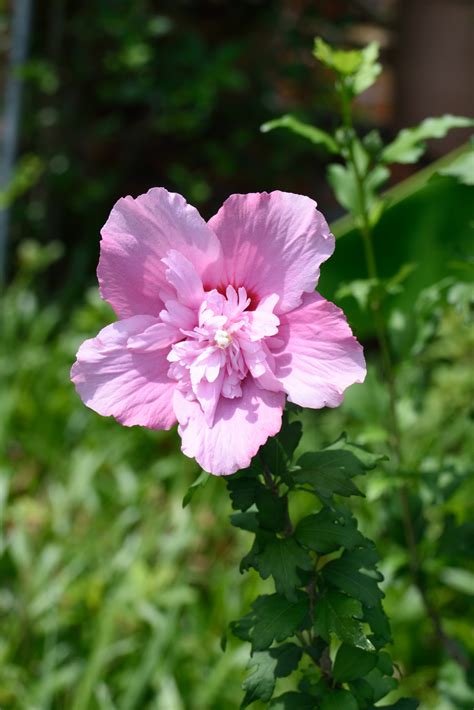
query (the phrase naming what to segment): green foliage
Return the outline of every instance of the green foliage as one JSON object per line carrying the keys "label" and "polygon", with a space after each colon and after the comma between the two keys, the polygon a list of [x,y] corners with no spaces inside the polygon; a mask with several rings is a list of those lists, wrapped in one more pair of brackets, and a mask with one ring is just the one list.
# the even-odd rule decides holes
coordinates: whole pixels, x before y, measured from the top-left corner
{"label": "green foliage", "polygon": [[241,639],[251,642],[253,651],[259,651],[267,649],[274,641],[282,641],[293,636],[308,626],[309,602],[306,596],[301,592],[296,595],[296,601],[290,601],[281,595],[277,594],[259,596],[252,604],[252,611],[241,619],[231,624],[232,632]]}
{"label": "green foliage", "polygon": [[354,680],[365,677],[374,667],[377,663],[378,658],[375,652],[368,651],[343,643],[338,650],[333,667],[333,676],[337,682],[345,682]]}
{"label": "green foliage", "polygon": [[188,490],[183,499],[183,508],[187,506],[191,501],[195,495],[197,491],[201,489],[208,483],[210,476],[206,471],[202,471],[194,483],[192,483]]}
{"label": "green foliage", "polygon": [[[378,558],[373,543],[359,532],[355,519],[339,502],[340,498],[360,494],[351,479],[373,469],[382,457],[349,443],[344,435],[324,451],[303,454],[295,466],[293,459],[300,433],[286,417],[281,434],[267,443],[250,469],[229,478],[227,485],[231,493],[234,506],[243,511],[230,517],[233,524],[254,534],[253,546],[242,561],[241,570],[255,569],[263,579],[273,577],[276,593],[260,596],[253,602],[249,613],[231,625],[234,635],[252,644],[251,673],[244,683],[245,695],[243,708],[257,700],[268,702],[274,693],[278,679],[290,673],[280,671],[277,660],[291,650],[291,668],[302,665],[303,677],[299,692],[289,691],[275,698],[270,707],[331,707],[333,691],[328,691],[327,682],[339,684],[360,679],[366,695],[373,702],[385,696],[396,684],[391,663],[385,653],[378,653],[390,639],[389,627],[381,603],[383,593],[379,585],[383,578],[377,568]],[[304,490],[319,499],[321,510],[301,517],[294,527],[289,515],[289,496],[293,490]],[[358,707],[359,688],[350,691],[340,688],[336,695],[342,707]],[[316,685],[305,676],[303,658],[309,659],[321,670]],[[328,656],[333,640],[342,642],[333,667]],[[266,500],[262,517],[261,500]],[[285,646],[272,645],[285,641]],[[254,486],[248,485],[253,476]]]}
{"label": "green foliage", "polygon": [[[311,558],[294,537],[281,538],[273,537],[269,539],[263,536],[257,536],[257,549],[252,553],[251,558],[247,563],[246,568],[251,566],[257,569],[263,579],[273,576],[276,591],[291,601],[296,599],[296,590],[301,584],[300,570],[311,570],[313,565]],[[298,538],[298,530],[295,537]]]}
{"label": "green foliage", "polygon": [[277,678],[287,677],[297,668],[303,652],[300,647],[292,643],[285,643],[278,647],[261,652],[254,653],[249,663],[249,670],[253,672],[246,679],[242,687],[246,692],[242,705],[243,709],[256,700],[268,701],[272,697]]}
{"label": "green foliage", "polygon": [[324,147],[331,153],[337,153],[339,150],[338,144],[330,134],[316,127],[309,125],[290,115],[285,115],[281,117],[267,122],[262,125],[260,130],[264,133],[266,133],[277,128],[285,128],[296,134],[308,140],[315,145],[320,145]]}
{"label": "green foliage", "polygon": [[299,521],[295,531],[296,538],[303,545],[319,553],[324,554],[335,551],[341,547],[351,549],[363,542],[363,537],[357,529],[357,523],[347,510],[340,508],[334,510],[324,507],[320,512],[308,516]]}
{"label": "green foliage", "polygon": [[374,646],[364,633],[362,622],[364,615],[361,603],[356,599],[334,590],[329,590],[321,596],[315,609],[314,631],[328,643],[330,643],[332,633],[337,638],[350,645],[363,650],[373,650]]}
{"label": "green foliage", "polygon": [[472,138],[468,147],[465,151],[449,164],[439,169],[439,174],[456,178],[460,182],[466,185],[474,186],[474,141]]}
{"label": "green foliage", "polygon": [[335,72],[341,77],[350,93],[355,96],[366,90],[375,82],[381,71],[381,64],[377,61],[379,54],[379,45],[374,41],[361,50],[342,50],[333,48],[321,38],[315,38],[314,56],[327,67]]}
{"label": "green foliage", "polygon": [[452,128],[457,128],[470,127],[474,126],[474,119],[446,114],[436,118],[428,118],[416,127],[402,130],[395,139],[383,149],[381,157],[384,162],[389,163],[415,163],[422,156],[426,149],[425,141],[434,138],[443,138]]}

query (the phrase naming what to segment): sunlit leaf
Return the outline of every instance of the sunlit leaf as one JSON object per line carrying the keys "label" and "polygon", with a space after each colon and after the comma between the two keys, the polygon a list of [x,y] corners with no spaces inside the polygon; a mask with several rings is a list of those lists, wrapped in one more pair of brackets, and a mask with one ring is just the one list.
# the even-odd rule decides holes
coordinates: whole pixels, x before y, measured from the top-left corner
{"label": "sunlit leaf", "polygon": [[339,592],[333,590],[327,592],[316,601],[314,617],[315,617],[314,628],[316,633],[329,643],[333,634],[340,640],[366,651],[374,650],[374,646],[364,633],[362,625],[363,611],[361,603],[357,600]]}
{"label": "sunlit leaf", "polygon": [[243,686],[245,693],[242,708],[246,707],[256,700],[268,701],[272,696],[277,678],[285,677],[291,674],[297,667],[302,655],[302,648],[292,643],[286,643],[280,646],[264,651],[254,653],[249,662],[248,668],[251,672],[244,681]]}
{"label": "sunlit leaf", "polygon": [[401,130],[393,142],[387,145],[382,152],[382,158],[385,163],[413,163],[417,161],[425,151],[426,147],[424,141],[434,138],[443,138],[452,128],[460,128],[474,126],[474,119],[447,114],[439,117],[426,119],[416,127]]}
{"label": "sunlit leaf", "polygon": [[337,143],[330,134],[316,127],[305,123],[290,114],[287,114],[279,118],[271,120],[263,124],[260,130],[265,133],[278,128],[285,128],[298,135],[306,139],[316,145],[320,145],[324,147],[331,153],[339,153],[339,147]]}

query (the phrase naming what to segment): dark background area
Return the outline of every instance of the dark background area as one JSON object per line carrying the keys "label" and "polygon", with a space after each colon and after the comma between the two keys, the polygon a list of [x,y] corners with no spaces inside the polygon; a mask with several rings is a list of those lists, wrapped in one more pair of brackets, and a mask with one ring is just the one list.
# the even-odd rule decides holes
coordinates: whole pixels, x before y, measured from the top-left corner
{"label": "dark background area", "polygon": [[[360,46],[376,38],[381,44],[384,73],[375,86],[360,98],[357,116],[361,128],[379,127],[387,138],[399,127],[419,121],[428,115],[448,112],[468,115],[474,112],[472,4],[465,0],[406,1],[278,0],[139,2],[100,0],[91,4],[51,0],[33,4],[29,58],[21,72],[24,82],[19,155],[36,161],[24,194],[12,207],[8,274],[14,273],[14,248],[26,235],[43,243],[58,239],[64,246],[64,257],[49,274],[44,286],[68,301],[78,298],[86,283],[93,281],[98,252],[98,233],[116,199],[126,194],[138,195],[156,184],[180,192],[209,218],[229,193],[279,189],[313,195],[331,222],[340,213],[325,179],[325,155],[289,133],[259,134],[260,124],[287,111],[329,130],[337,122],[330,77],[311,55],[314,35],[321,35],[337,44]],[[465,139],[463,131],[454,131],[449,138],[433,144],[425,160],[429,161]],[[2,39],[4,61],[9,47],[10,13],[4,11]],[[392,182],[408,175],[407,167],[397,167]]]}

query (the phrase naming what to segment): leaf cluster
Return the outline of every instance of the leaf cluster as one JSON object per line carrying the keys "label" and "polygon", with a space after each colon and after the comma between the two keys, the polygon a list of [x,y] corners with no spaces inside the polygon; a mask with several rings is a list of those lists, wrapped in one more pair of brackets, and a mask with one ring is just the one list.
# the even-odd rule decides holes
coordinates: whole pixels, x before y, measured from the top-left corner
{"label": "leaf cluster", "polygon": [[[241,572],[253,568],[264,579],[273,578],[275,593],[261,595],[252,603],[250,612],[230,626],[235,636],[251,644],[251,657],[242,708],[258,700],[269,702],[273,696],[278,680],[299,671],[300,679],[296,689],[282,694],[271,701],[270,708],[370,708],[396,686],[391,661],[383,648],[390,640],[390,628],[382,606],[381,574],[377,568],[378,557],[374,544],[359,531],[356,521],[342,500],[364,494],[353,480],[376,466],[380,458],[349,442],[344,435],[324,450],[294,457],[301,432],[300,423],[289,421],[286,415],[281,434],[264,447],[258,460],[253,461],[252,467],[229,478],[227,483],[235,513],[230,517],[234,525],[253,534],[253,544],[241,564]],[[316,512],[303,516],[294,525],[289,516],[288,497],[294,491],[306,492],[316,500]],[[331,661],[334,644],[340,644],[335,658]]]}

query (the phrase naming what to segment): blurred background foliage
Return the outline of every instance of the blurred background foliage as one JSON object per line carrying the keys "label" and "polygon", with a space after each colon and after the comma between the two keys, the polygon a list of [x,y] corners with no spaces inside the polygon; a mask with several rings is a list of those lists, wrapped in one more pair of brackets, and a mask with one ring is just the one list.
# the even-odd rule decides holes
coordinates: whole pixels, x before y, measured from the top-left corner
{"label": "blurred background foliage", "polygon": [[[113,318],[109,308],[98,299],[95,281],[99,231],[115,199],[159,185],[181,192],[209,218],[229,193],[280,189],[312,195],[331,221],[341,215],[325,178],[325,159],[319,149],[286,132],[259,134],[260,123],[289,111],[324,128],[336,125],[330,77],[311,60],[312,38],[318,33],[337,43],[360,44],[377,38],[382,44],[384,71],[377,85],[358,100],[358,125],[366,132],[376,126],[388,138],[407,120],[416,121],[433,112],[474,113],[466,33],[472,24],[472,6],[463,0],[415,2],[330,0],[106,2],[84,3],[49,0],[34,5],[29,56],[21,71],[24,92],[18,158],[13,179],[2,190],[2,205],[10,207],[7,284],[0,305],[0,620],[0,707],[25,709],[154,708],[173,710],[237,709],[248,650],[230,639],[224,654],[220,642],[229,621],[243,614],[263,584],[254,575],[239,576],[236,565],[249,542],[229,525],[230,504],[222,481],[213,478],[183,510],[182,497],[199,472],[195,463],[180,455],[177,434],[124,428],[85,409],[77,397],[67,374],[79,344]],[[423,710],[467,710],[473,708],[472,674],[450,659],[435,633],[411,578],[400,509],[393,489],[401,477],[408,483],[429,600],[440,612],[445,630],[469,654],[473,655],[474,534],[472,329],[468,327],[472,306],[473,187],[429,172],[387,209],[375,232],[381,275],[389,278],[409,263],[385,304],[394,353],[398,357],[399,411],[403,430],[405,471],[393,471],[389,464],[366,477],[365,494],[356,511],[362,526],[377,541],[385,575],[386,609],[392,621],[393,655],[402,678],[402,691],[420,698]],[[349,224],[341,228],[335,256],[323,269],[321,290],[345,308],[357,333],[364,336],[370,367],[366,384],[352,388],[340,410],[305,413],[305,435],[300,450],[325,445],[346,429],[351,439],[383,453],[387,448],[387,395],[379,371],[370,318],[355,298],[345,296],[340,284],[366,277],[358,236]],[[3,3],[1,17],[2,81],[7,75],[6,55],[11,39],[11,8]],[[422,59],[433,55],[433,44],[447,66],[436,78],[435,99],[424,86],[434,80]],[[426,164],[466,138],[460,130],[450,140],[431,145]],[[392,184],[409,176],[410,166],[397,166]]]}

